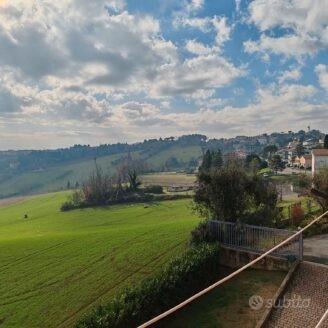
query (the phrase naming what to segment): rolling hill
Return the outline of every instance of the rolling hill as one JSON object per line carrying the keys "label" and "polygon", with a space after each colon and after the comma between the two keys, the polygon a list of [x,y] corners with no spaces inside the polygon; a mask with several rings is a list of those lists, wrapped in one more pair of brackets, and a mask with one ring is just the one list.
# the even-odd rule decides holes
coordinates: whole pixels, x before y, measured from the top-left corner
{"label": "rolling hill", "polygon": [[[88,158],[67,162],[65,161],[59,164],[36,170],[25,170],[21,172],[16,172],[8,176],[0,177],[0,198],[11,197],[21,195],[41,193],[52,192],[62,190],[67,188],[68,181],[72,187],[77,183],[82,184],[94,168],[94,158]],[[184,147],[174,146],[167,149],[157,152],[153,155],[143,154],[139,151],[130,153],[133,159],[143,159],[152,170],[157,171],[163,171],[166,161],[171,158],[176,158],[179,163],[178,167],[172,167],[172,169],[178,169],[187,166],[191,159],[198,159],[201,155],[201,150],[200,146],[190,146]],[[97,162],[104,170],[110,174],[115,174],[117,164],[122,156],[126,156],[126,153],[120,153],[112,155],[98,157]]]}
{"label": "rolling hill", "polygon": [[196,134],[183,136],[176,138],[172,137],[146,140],[132,144],[121,143],[115,144],[106,144],[98,146],[76,145],[68,148],[49,150],[36,150],[0,151],[0,199],[14,196],[56,191],[66,189],[68,184],[72,187],[77,183],[81,184],[94,168],[94,157],[103,169],[110,174],[114,174],[121,160],[128,157],[141,161],[147,168],[146,172],[176,171],[185,170],[189,172],[197,168],[199,159],[205,149],[219,149],[224,153],[238,150],[247,153],[261,151],[265,145],[274,144],[282,147],[295,138],[304,140],[309,139],[318,140],[324,136],[319,130],[295,132],[266,134],[252,137],[243,136],[227,139],[210,139],[203,135]]}

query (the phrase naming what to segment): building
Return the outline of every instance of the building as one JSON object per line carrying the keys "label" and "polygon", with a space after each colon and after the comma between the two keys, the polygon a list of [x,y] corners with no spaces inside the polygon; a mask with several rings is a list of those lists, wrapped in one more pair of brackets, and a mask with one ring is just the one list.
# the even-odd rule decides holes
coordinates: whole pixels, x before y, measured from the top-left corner
{"label": "building", "polygon": [[328,149],[323,148],[321,149],[313,149],[312,152],[312,173],[314,174],[321,168],[327,166],[328,168]]}
{"label": "building", "polygon": [[301,156],[299,160],[300,162],[300,168],[308,169],[312,167],[312,156],[311,154],[307,154],[302,156]]}
{"label": "building", "polygon": [[292,166],[296,167],[300,167],[300,158],[299,156],[295,156],[294,158],[293,156],[292,162]]}

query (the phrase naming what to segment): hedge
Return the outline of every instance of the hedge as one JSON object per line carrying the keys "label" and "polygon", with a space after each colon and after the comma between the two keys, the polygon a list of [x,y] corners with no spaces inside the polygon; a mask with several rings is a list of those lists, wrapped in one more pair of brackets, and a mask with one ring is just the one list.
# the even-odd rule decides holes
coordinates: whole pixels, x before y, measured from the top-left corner
{"label": "hedge", "polygon": [[172,261],[161,271],[152,277],[144,279],[139,285],[135,285],[127,288],[115,297],[106,305],[99,306],[94,310],[80,319],[75,326],[78,328],[93,328],[106,327],[117,328],[136,327],[146,321],[176,305],[200,290],[206,287],[218,277],[220,269],[218,258],[219,254],[219,248],[218,244],[202,244],[185,252],[182,256]]}

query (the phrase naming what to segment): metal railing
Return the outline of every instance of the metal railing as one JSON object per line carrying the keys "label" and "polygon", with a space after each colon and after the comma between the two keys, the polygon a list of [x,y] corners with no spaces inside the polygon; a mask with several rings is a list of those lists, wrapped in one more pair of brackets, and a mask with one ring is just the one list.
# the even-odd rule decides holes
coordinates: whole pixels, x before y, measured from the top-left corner
{"label": "metal railing", "polygon": [[[245,224],[225,222],[223,221],[211,220],[209,222],[210,230],[214,238],[219,241],[223,245],[240,249],[253,251],[259,253],[263,253],[279,244],[295,233],[295,231],[256,226]],[[301,260],[303,255],[303,241],[302,234],[299,234],[287,244],[275,251],[273,255],[286,258],[292,256]]]}

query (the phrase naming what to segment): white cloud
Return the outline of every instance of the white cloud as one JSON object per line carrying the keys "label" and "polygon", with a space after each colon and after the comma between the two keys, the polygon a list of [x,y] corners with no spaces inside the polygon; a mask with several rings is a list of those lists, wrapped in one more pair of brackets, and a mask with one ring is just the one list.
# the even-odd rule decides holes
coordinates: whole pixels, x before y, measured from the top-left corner
{"label": "white cloud", "polygon": [[193,54],[198,55],[205,55],[210,54],[213,50],[212,48],[207,46],[200,42],[198,42],[195,40],[188,40],[185,47],[186,47],[186,50]]}
{"label": "white cloud", "polygon": [[284,55],[288,57],[296,56],[296,57],[300,58],[305,55],[311,54],[315,54],[321,47],[321,46],[317,39],[312,38],[307,36],[301,37],[297,35],[289,35],[277,38],[262,35],[258,41],[247,41],[244,43],[245,51],[249,53],[260,52],[264,54],[271,54]]}
{"label": "white cloud", "polygon": [[187,59],[180,64],[174,67],[166,66],[162,71],[153,87],[152,92],[153,95],[174,95],[181,94],[190,95],[198,91],[198,90],[218,88],[230,83],[235,79],[245,74],[244,70],[237,68],[231,63],[222,57],[216,54],[210,54],[208,55],[200,55],[194,58]]}
{"label": "white cloud", "polygon": [[291,0],[293,1],[277,0],[273,1],[269,0],[255,0],[249,4],[249,22],[254,24],[263,32],[271,30],[277,27],[285,29],[286,33],[281,36],[270,36],[262,34],[261,38],[257,41],[249,41],[245,43],[246,51],[252,53],[257,51],[262,52],[286,55],[288,57],[295,56],[299,58],[308,54],[312,55],[321,50],[328,48],[328,28],[327,24],[328,18],[328,8],[326,0]]}
{"label": "white cloud", "polygon": [[315,72],[317,73],[319,80],[319,82],[322,88],[324,88],[328,93],[328,66],[326,65],[320,64],[315,67]]}
{"label": "white cloud", "polygon": [[293,70],[288,70],[283,72],[279,77],[278,79],[279,83],[284,83],[286,81],[296,81],[300,79],[301,77],[301,73],[299,69],[291,69]]}
{"label": "white cloud", "polygon": [[204,4],[204,0],[192,0],[189,2],[187,2],[187,4],[185,8],[185,10],[189,13],[197,12],[203,8]]}
{"label": "white cloud", "polygon": [[216,38],[215,40],[217,45],[220,46],[230,39],[231,27],[228,25],[226,17],[222,17],[214,16],[214,17],[211,21],[213,25],[214,29],[216,33]]}
{"label": "white cloud", "polygon": [[241,4],[241,0],[235,0],[235,5],[237,13],[238,12],[240,12]]}
{"label": "white cloud", "polygon": [[204,107],[200,110],[194,113],[174,113],[170,114],[160,113],[160,119],[171,122],[170,126],[172,126],[181,133],[190,133],[195,131],[209,135],[233,136],[237,134],[244,134],[248,135],[262,132],[275,131],[278,125],[280,130],[300,129],[310,123],[319,128],[324,128],[328,117],[328,113],[326,105],[322,104],[314,104],[310,101],[317,91],[313,86],[294,85],[274,85],[269,88],[260,88],[257,93],[257,99],[254,103],[244,107],[236,107],[226,106],[219,110],[206,105],[204,101]]}
{"label": "white cloud", "polygon": [[205,33],[207,33],[211,31],[211,21],[209,17],[202,18],[196,17],[191,17],[187,16],[183,15],[177,15],[173,22],[173,24],[176,28],[183,27],[189,27],[196,28],[200,30]]}
{"label": "white cloud", "polygon": [[[156,98],[185,94],[191,95],[199,90],[204,90],[223,86],[242,74],[242,71],[219,55],[209,53],[218,50],[214,46],[207,51],[201,44],[191,41],[187,44],[188,51],[193,51],[195,58],[185,60],[179,56],[177,47],[172,41],[163,39],[159,21],[148,15],[133,15],[125,10],[125,1],[116,0],[110,1],[63,0],[54,2],[48,0],[41,2],[34,0],[12,0],[0,8],[0,69],[9,69],[12,78],[3,81],[1,101],[7,113],[20,111],[28,115],[39,113],[44,119],[58,115],[63,118],[75,120],[106,121],[111,115],[113,101],[124,101],[124,97],[152,96]],[[225,18],[211,18],[212,28],[216,30],[217,41],[220,45],[228,39],[230,31]],[[195,13],[203,7],[203,1],[191,1],[187,7],[188,13]]]}

